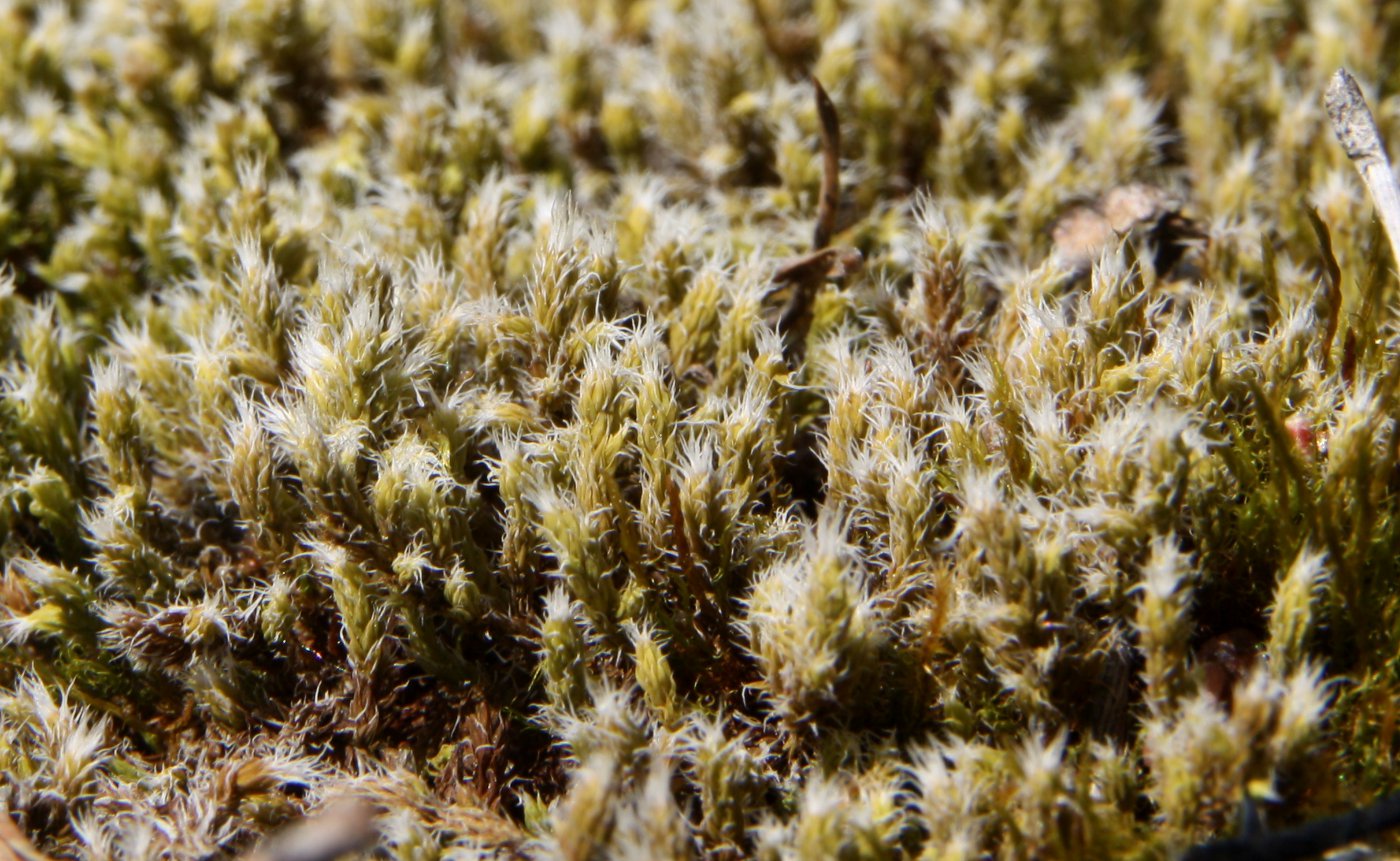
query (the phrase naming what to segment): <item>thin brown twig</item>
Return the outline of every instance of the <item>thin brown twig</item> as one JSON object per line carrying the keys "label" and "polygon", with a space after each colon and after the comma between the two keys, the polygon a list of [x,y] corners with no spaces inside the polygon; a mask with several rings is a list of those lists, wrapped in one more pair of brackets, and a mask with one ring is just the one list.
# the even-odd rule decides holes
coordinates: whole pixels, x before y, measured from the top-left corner
{"label": "thin brown twig", "polygon": [[862,254],[855,248],[837,247],[822,249],[787,262],[780,266],[772,279],[774,284],[790,284],[792,292],[779,315],[776,326],[783,339],[785,357],[793,366],[801,358],[804,344],[812,322],[814,302],[817,292],[826,281],[843,279],[857,271],[863,263]]}
{"label": "thin brown twig", "polygon": [[839,120],[833,103],[817,78],[811,75],[817,110],[821,128],[821,143],[823,158],[823,173],[818,204],[817,220],[814,232],[813,251],[819,251],[827,247],[834,232],[840,193],[840,129]]}
{"label": "thin brown twig", "polygon": [[1331,351],[1339,322],[1342,303],[1341,280],[1341,270],[1335,256],[1329,230],[1317,212],[1312,207],[1305,207],[1305,212],[1314,231],[1323,257],[1326,284],[1320,285],[1314,300],[1314,305],[1324,329],[1320,346],[1320,362],[1324,370],[1330,365]]}

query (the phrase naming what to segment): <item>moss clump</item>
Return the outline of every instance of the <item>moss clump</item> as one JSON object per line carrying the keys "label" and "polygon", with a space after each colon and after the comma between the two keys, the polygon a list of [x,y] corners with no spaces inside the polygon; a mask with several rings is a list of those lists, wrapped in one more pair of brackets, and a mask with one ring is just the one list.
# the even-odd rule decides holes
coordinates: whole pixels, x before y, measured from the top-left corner
{"label": "moss clump", "polygon": [[[0,2],[0,809],[39,851],[62,857],[232,858],[302,816],[358,809],[377,852],[391,857],[1158,858],[1231,830],[1244,795],[1273,787],[1276,823],[1311,819],[1389,791],[1400,681],[1400,478],[1395,431],[1400,355],[1394,260],[1321,107],[1328,76],[1344,63],[1370,88],[1383,134],[1400,140],[1395,8],[1346,2],[984,3],[620,0],[154,0],[150,2]],[[828,89],[840,132],[813,98],[808,72]]]}

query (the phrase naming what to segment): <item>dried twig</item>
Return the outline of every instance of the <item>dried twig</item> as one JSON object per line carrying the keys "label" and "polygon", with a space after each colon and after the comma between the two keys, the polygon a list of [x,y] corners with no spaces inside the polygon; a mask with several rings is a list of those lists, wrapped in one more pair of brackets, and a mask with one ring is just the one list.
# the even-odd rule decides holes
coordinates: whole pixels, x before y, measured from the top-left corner
{"label": "dried twig", "polygon": [[1324,97],[1324,103],[1335,132],[1350,158],[1355,164],[1371,196],[1391,244],[1394,260],[1400,265],[1400,184],[1396,180],[1374,119],[1354,77],[1346,69],[1340,69],[1334,74]]}
{"label": "dried twig", "polygon": [[840,194],[840,133],[839,120],[833,103],[817,78],[811,76],[821,130],[821,142],[823,157],[823,173],[818,205],[817,221],[814,232],[813,251],[819,251],[828,245],[834,231]]}
{"label": "dried twig", "polygon": [[773,275],[773,284],[791,284],[791,292],[775,323],[784,340],[784,354],[790,363],[800,359],[812,316],[812,303],[820,286],[830,280],[840,281],[860,268],[862,256],[856,248],[828,248],[835,226],[840,193],[840,129],[835,107],[818,80],[811,77],[821,129],[823,172],[812,252],[784,262]]}
{"label": "dried twig", "polygon": [[1323,336],[1319,346],[1319,361],[1324,370],[1329,366],[1332,346],[1338,326],[1342,304],[1341,281],[1341,271],[1334,252],[1329,230],[1316,211],[1310,207],[1305,207],[1305,212],[1314,230],[1323,258],[1326,278],[1324,284],[1320,285],[1313,301],[1316,314],[1323,325]]}
{"label": "dried twig", "polygon": [[1400,826],[1400,794],[1386,797],[1366,808],[1309,822],[1283,831],[1241,836],[1196,846],[1186,852],[1183,861],[1286,861],[1316,857],[1328,851]]}
{"label": "dried twig", "polygon": [[823,249],[785,262],[773,276],[774,284],[790,284],[792,291],[776,322],[776,327],[783,339],[785,359],[794,364],[802,357],[804,344],[812,322],[814,300],[820,287],[829,280],[840,281],[859,270],[864,260],[858,249],[843,247]]}

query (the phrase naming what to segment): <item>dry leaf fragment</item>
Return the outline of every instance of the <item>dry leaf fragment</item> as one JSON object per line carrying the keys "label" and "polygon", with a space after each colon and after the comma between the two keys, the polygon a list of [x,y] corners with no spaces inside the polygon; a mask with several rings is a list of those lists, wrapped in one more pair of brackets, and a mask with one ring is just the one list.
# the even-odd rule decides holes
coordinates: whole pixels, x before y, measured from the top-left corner
{"label": "dry leaf fragment", "polygon": [[1111,229],[1119,233],[1125,233],[1141,225],[1153,223],[1180,210],[1180,204],[1161,188],[1144,183],[1136,182],[1113,188],[1103,198],[1102,211]]}
{"label": "dry leaf fragment", "polygon": [[1165,273],[1177,264],[1191,240],[1203,238],[1205,234],[1193,221],[1182,215],[1180,201],[1163,189],[1146,183],[1134,182],[1112,188],[1098,200],[1069,210],[1056,221],[1051,229],[1055,258],[1066,268],[1078,275],[1085,274],[1102,253],[1124,236],[1135,234],[1145,236],[1155,248],[1153,262],[1157,272]]}
{"label": "dry leaf fragment", "polygon": [[302,821],[278,833],[244,857],[244,861],[332,861],[350,853],[367,849],[377,835],[373,825],[373,810],[368,804],[361,802],[347,802],[332,806],[319,815]]}

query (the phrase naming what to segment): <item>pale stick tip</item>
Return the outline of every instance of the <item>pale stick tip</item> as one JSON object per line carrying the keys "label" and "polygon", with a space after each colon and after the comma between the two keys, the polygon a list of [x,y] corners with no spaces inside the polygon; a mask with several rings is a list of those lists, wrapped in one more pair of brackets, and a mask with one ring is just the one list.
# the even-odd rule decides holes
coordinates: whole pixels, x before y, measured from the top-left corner
{"label": "pale stick tip", "polygon": [[1394,259],[1400,263],[1400,186],[1392,170],[1373,116],[1355,79],[1345,68],[1335,72],[1324,96],[1324,104],[1336,134],[1350,158],[1355,164],[1369,192],[1390,242]]}
{"label": "pale stick tip", "polygon": [[1345,149],[1349,158],[1355,161],[1384,157],[1374,119],[1355,79],[1345,68],[1339,68],[1332,77],[1324,97],[1324,104],[1335,133]]}

